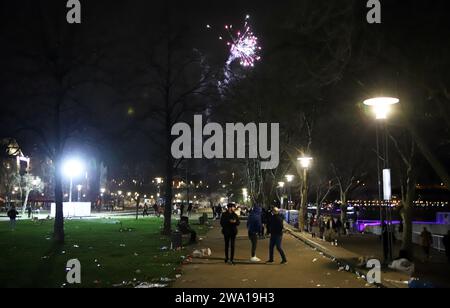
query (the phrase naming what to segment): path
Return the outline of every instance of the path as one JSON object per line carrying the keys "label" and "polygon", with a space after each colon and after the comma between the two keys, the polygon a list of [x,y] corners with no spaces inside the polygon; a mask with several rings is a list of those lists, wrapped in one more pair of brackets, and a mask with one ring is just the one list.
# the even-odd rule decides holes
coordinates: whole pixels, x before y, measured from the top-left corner
{"label": "path", "polygon": [[[319,287],[328,288],[356,288],[371,287],[355,275],[344,271],[338,271],[338,265],[292,236],[287,233],[284,238],[283,245],[289,261],[288,265],[280,265],[280,257],[276,252],[274,265],[249,263],[250,243],[246,235],[245,220],[241,225],[236,243],[236,266],[224,264],[223,257],[224,251],[223,240],[220,230],[216,222],[213,228],[198,246],[197,248],[211,248],[213,255],[208,258],[193,259],[191,264],[183,266],[183,275],[171,286],[175,288],[315,288]],[[268,259],[268,239],[259,241],[257,253],[264,262]],[[192,254],[192,246],[189,250]]]}

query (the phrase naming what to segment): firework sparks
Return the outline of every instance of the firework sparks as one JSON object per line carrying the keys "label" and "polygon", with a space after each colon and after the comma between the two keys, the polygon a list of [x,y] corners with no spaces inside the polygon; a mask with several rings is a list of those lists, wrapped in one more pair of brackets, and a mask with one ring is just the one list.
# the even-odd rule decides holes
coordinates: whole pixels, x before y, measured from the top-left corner
{"label": "firework sparks", "polygon": [[[225,31],[230,38],[226,44],[229,49],[229,55],[224,70],[224,81],[218,81],[218,86],[221,91],[233,80],[237,78],[232,72],[231,66],[235,61],[239,61],[240,65],[245,68],[251,68],[255,66],[255,63],[262,58],[258,55],[262,49],[259,44],[258,39],[253,32],[249,23],[250,15],[246,15],[244,25],[242,30],[235,31],[232,25],[225,25]],[[205,27],[209,30],[214,28],[208,23]],[[219,40],[224,41],[224,36],[219,36]]]}
{"label": "firework sparks", "polygon": [[[238,61],[244,67],[254,67],[255,63],[261,59],[259,53],[262,49],[259,45],[258,39],[251,30],[251,26],[249,25],[250,15],[246,15],[245,20],[244,26],[243,30],[237,31],[235,32],[233,29],[233,25],[225,25],[225,29],[231,39],[226,43],[229,49],[229,57],[226,63],[228,69],[234,61]],[[205,26],[208,30],[214,28],[209,24]],[[219,40],[224,41],[224,36],[219,36]]]}
{"label": "firework sparks", "polygon": [[256,61],[258,61],[261,59],[258,54],[261,49],[258,43],[258,38],[254,35],[248,22],[251,16],[247,15],[245,20],[244,29],[243,31],[238,31],[235,36],[232,31],[233,31],[233,25],[228,25],[224,27],[228,32],[230,36],[231,41],[227,43],[230,49],[230,54],[227,62],[227,66],[231,65],[235,60],[239,60],[241,65],[244,67],[254,67]]}

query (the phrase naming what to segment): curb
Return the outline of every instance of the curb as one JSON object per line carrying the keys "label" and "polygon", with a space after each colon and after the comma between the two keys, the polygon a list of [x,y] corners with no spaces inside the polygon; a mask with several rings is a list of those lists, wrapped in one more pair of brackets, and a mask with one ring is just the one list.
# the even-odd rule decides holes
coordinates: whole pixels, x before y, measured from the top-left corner
{"label": "curb", "polygon": [[[356,276],[365,280],[368,272],[367,270],[361,269],[356,268],[355,265],[330,253],[322,246],[304,237],[299,235],[295,228],[286,223],[285,224],[285,228],[290,235],[297,239],[301,241],[308,246],[315,249],[334,262],[338,264],[339,267],[344,267],[345,271],[355,274]],[[384,282],[380,284],[374,284],[372,285],[381,288],[398,288],[397,286]]]}

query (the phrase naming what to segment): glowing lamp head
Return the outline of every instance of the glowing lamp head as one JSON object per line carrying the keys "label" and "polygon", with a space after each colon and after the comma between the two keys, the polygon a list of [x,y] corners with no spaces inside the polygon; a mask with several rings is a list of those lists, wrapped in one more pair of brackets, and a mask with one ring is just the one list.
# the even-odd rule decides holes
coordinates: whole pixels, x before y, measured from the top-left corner
{"label": "glowing lamp head", "polygon": [[302,168],[306,169],[310,168],[313,158],[309,157],[300,157],[299,159],[298,157],[298,161],[299,161]]}
{"label": "glowing lamp head", "polygon": [[289,182],[292,182],[294,179],[294,175],[287,175],[285,176],[287,180],[287,182],[291,183]]}
{"label": "glowing lamp head", "polygon": [[103,195],[106,191],[106,189],[105,188],[101,188],[100,191]]}
{"label": "glowing lamp head", "polygon": [[77,190],[80,191],[82,190],[82,185],[77,185]]}
{"label": "glowing lamp head", "polygon": [[279,188],[283,188],[285,185],[285,183],[283,182],[278,182]]}
{"label": "glowing lamp head", "polygon": [[68,160],[63,166],[63,173],[67,176],[71,178],[76,177],[81,175],[83,169],[83,165],[80,161],[76,160]]}
{"label": "glowing lamp head", "polygon": [[41,179],[37,177],[36,178],[32,180],[32,184],[33,186],[37,186],[41,183]]}
{"label": "glowing lamp head", "polygon": [[363,101],[365,105],[368,106],[372,107],[375,114],[377,120],[382,120],[387,119],[388,116],[392,106],[399,103],[400,101],[399,99],[390,97],[376,97],[378,98],[374,98]]}

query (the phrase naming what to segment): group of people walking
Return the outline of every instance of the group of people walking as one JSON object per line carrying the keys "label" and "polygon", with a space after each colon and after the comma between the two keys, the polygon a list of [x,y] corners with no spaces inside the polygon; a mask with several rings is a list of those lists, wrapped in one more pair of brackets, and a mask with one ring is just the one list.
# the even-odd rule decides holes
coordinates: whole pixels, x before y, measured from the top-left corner
{"label": "group of people walking", "polygon": [[[235,264],[235,243],[238,232],[238,227],[240,224],[240,220],[236,212],[236,204],[229,203],[227,207],[227,211],[221,214],[220,222],[225,243],[225,263]],[[284,224],[284,218],[280,213],[278,208],[274,208],[267,220],[268,230],[270,235],[269,254],[269,258],[266,263],[270,264],[274,263],[274,250],[277,249],[281,257],[281,264],[287,264],[287,259],[282,247],[282,243]],[[256,255],[258,240],[263,229],[263,212],[261,207],[255,205],[250,211],[247,222],[248,235],[251,245],[251,262],[262,262]]]}
{"label": "group of people walking", "polygon": [[[328,241],[333,245],[337,245],[337,238],[343,234],[349,234],[350,226],[345,226],[339,218],[336,219],[330,216],[320,216],[317,223],[319,230],[319,238],[324,239],[322,240]],[[314,236],[316,234],[312,231],[309,231],[312,232]]]}

